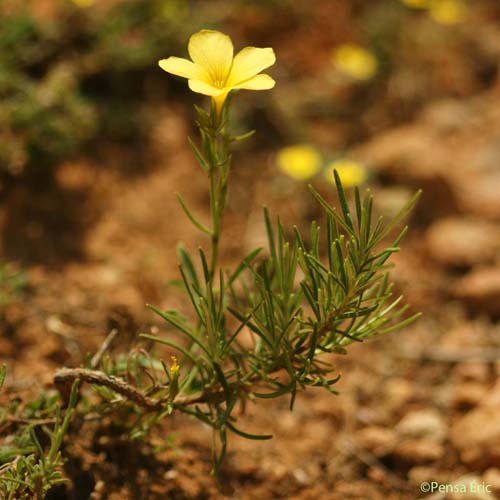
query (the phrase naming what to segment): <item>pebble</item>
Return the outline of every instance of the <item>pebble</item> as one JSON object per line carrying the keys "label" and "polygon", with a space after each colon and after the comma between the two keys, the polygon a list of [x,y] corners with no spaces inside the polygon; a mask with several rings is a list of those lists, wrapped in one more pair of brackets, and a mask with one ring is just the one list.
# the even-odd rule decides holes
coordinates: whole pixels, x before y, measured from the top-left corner
{"label": "pebble", "polygon": [[450,402],[451,406],[459,408],[472,408],[480,404],[484,399],[489,389],[484,384],[476,382],[464,382],[455,386],[451,395]]}
{"label": "pebble", "polygon": [[396,426],[396,431],[401,437],[424,438],[435,443],[442,443],[445,439],[447,435],[447,426],[443,418],[439,412],[433,409],[423,409],[414,411],[407,414],[400,420]]}
{"label": "pebble", "polygon": [[384,391],[386,400],[385,407],[390,411],[396,411],[401,409],[402,407],[413,399],[415,390],[414,387],[410,381],[402,378],[393,378],[388,380],[384,387]]}
{"label": "pebble", "polygon": [[465,362],[458,364],[454,370],[455,374],[462,379],[468,381],[486,382],[489,378],[490,374],[489,368],[487,363],[479,362]]}
{"label": "pebble", "polygon": [[446,482],[447,478],[445,477],[443,472],[436,468],[429,466],[422,466],[418,465],[411,468],[408,472],[408,479],[411,484],[419,486],[421,484],[425,482],[431,482],[436,481],[442,484]]}
{"label": "pebble", "polygon": [[355,438],[359,446],[372,452],[375,456],[380,457],[387,455],[393,450],[398,440],[396,433],[390,428],[378,426],[369,426],[357,432],[356,437]]}
{"label": "pebble", "polygon": [[482,406],[470,411],[451,426],[450,436],[451,442],[455,448],[459,451],[461,460],[466,464],[472,467],[485,467],[500,466],[500,407],[490,406]]}
{"label": "pebble", "polygon": [[500,232],[497,225],[479,219],[456,217],[445,217],[433,223],[426,233],[426,244],[431,257],[442,265],[453,267],[469,267],[481,264],[490,264],[499,253],[500,245]]}
{"label": "pebble", "polygon": [[500,268],[492,266],[474,269],[463,277],[454,282],[452,291],[454,296],[467,304],[472,311],[488,314],[496,318],[500,316]]}
{"label": "pebble", "polygon": [[413,439],[411,440],[404,441],[395,448],[394,453],[396,456],[405,461],[412,464],[422,464],[436,461],[442,458],[445,452],[444,447],[440,444],[435,442],[424,440]]}
{"label": "pebble", "polygon": [[485,484],[490,485],[493,492],[499,495],[500,491],[500,468],[489,468],[484,472],[483,476],[483,480]]}

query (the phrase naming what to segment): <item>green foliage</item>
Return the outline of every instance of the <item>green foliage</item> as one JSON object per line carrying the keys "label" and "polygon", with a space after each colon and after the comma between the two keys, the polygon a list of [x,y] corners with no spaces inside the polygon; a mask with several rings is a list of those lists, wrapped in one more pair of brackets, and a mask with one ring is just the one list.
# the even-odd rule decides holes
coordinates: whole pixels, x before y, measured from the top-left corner
{"label": "green foliage", "polygon": [[[419,192],[390,223],[374,218],[372,195],[355,190],[349,200],[335,171],[339,208],[335,207],[311,187],[311,193],[324,211],[323,228],[314,221],[306,233],[297,228],[287,228],[264,209],[267,246],[251,250],[232,271],[221,268],[218,249],[221,241],[231,165],[230,145],[251,134],[235,137],[227,133],[229,98],[220,115],[213,104],[209,112],[197,107],[201,144],[190,141],[195,156],[209,181],[210,224],[203,224],[179,194],[179,201],[188,219],[210,240],[210,251],[200,249],[195,256],[179,244],[178,253],[182,289],[192,310],[190,315],[149,306],[178,333],[175,338],[146,334],[141,336],[174,350],[179,354],[170,365],[140,349],[123,358],[100,357],[87,368],[63,369],[55,378],[56,382],[80,379],[94,386],[100,398],[95,406],[84,398],[85,411],[114,412],[115,420],[135,439],[141,439],[151,427],[176,411],[193,416],[213,428],[214,472],[218,470],[226,453],[228,432],[250,439],[263,440],[272,438],[270,434],[254,435],[238,427],[237,410],[248,402],[287,396],[292,410],[298,392],[310,386],[333,392],[339,376],[333,363],[336,354],[345,354],[348,345],[399,329],[417,318],[408,314],[401,297],[394,297],[388,271],[388,259],[397,251],[406,229],[391,235],[417,201]],[[0,160],[6,168],[20,168],[35,157],[49,161],[75,150],[109,124],[106,112],[118,117],[118,129],[123,130],[124,103],[134,106],[129,83],[122,87],[123,80],[164,53],[168,40],[174,40],[174,26],[169,16],[161,17],[161,8],[182,2],[141,1],[120,3],[104,17],[91,11],[75,13],[74,33],[43,29],[25,14],[0,25],[8,36],[0,38],[13,52],[0,60],[0,87],[7,95],[0,105],[0,134],[7,134],[7,152],[0,151]],[[58,399],[42,398],[27,405],[28,417],[36,420],[56,414],[55,429],[42,428],[50,439],[49,451],[44,451],[32,424],[16,436],[14,446],[0,449],[5,465],[0,468],[0,492],[4,498],[42,498],[51,487],[62,481],[60,448],[76,405],[76,382],[68,408],[60,424]],[[56,63],[53,59],[60,36],[80,47],[93,47],[81,58],[77,49],[67,61]],[[40,48],[26,51],[26,39]],[[95,89],[105,86],[110,91],[105,96]],[[0,413],[0,420],[10,413],[9,407]],[[43,68],[42,76],[34,74],[36,68]],[[104,98],[109,110],[98,104]],[[6,373],[0,370],[0,385]]]}
{"label": "green foliage", "polygon": [[[52,398],[53,404],[48,408],[55,421],[53,428],[43,425],[41,429],[49,441],[48,449],[46,452],[41,445],[36,423],[22,427],[22,432],[14,438],[14,446],[6,446],[0,447],[0,498],[7,500],[43,500],[48,491],[59,484],[66,481],[62,473],[63,459],[61,449],[65,435],[66,435],[76,407],[78,391],[78,382],[74,381],[72,388],[68,406],[62,418],[59,403]],[[1,372],[5,377],[5,366]]]}
{"label": "green foliage", "polygon": [[117,139],[134,137],[138,142],[144,125],[139,119],[144,98],[144,81],[146,74],[152,72],[151,61],[157,59],[184,34],[184,22],[191,12],[181,0],[123,0],[107,7],[83,9],[68,1],[54,4],[58,14],[48,19],[34,15],[33,0],[8,6],[0,5],[0,169],[18,173],[28,166],[47,167],[68,156],[77,153],[90,141],[105,136]]}
{"label": "green foliage", "polygon": [[27,283],[26,275],[21,271],[17,269],[10,264],[0,263],[0,311],[7,305],[20,297]]}
{"label": "green foliage", "polygon": [[[416,319],[418,315],[406,316],[407,306],[401,305],[402,297],[393,297],[387,262],[390,256],[399,250],[398,245],[406,230],[401,230],[387,247],[382,244],[412,208],[419,197],[418,192],[394,220],[385,225],[382,218],[373,221],[373,200],[368,190],[362,198],[358,189],[354,191],[354,209],[350,207],[338,174],[334,172],[340,207],[339,211],[311,187],[311,193],[324,210],[326,223],[323,231],[314,221],[306,238],[297,227],[287,232],[278,218],[273,225],[268,210],[263,210],[267,236],[266,253],[257,248],[244,258],[234,271],[224,272],[218,265],[218,248],[227,194],[227,185],[230,166],[229,146],[234,139],[226,133],[227,105],[222,117],[198,109],[201,138],[201,150],[192,143],[193,149],[201,167],[209,175],[212,224],[210,228],[201,224],[180,196],[181,206],[194,226],[211,237],[211,259],[202,248],[194,258],[183,246],[179,247],[179,267],[186,295],[192,307],[193,318],[186,317],[176,311],[163,311],[149,307],[186,338],[182,345],[173,340],[147,334],[142,336],[178,350],[181,357],[182,374],[170,399],[173,408],[194,416],[213,428],[214,436],[214,464],[217,471],[226,452],[227,431],[251,439],[270,439],[271,435],[252,435],[236,427],[236,407],[247,400],[266,399],[289,395],[292,410],[297,391],[308,386],[319,387],[334,393],[333,387],[339,379],[331,358],[331,353],[344,354],[347,345],[401,328]],[[198,395],[186,400],[183,395]]]}

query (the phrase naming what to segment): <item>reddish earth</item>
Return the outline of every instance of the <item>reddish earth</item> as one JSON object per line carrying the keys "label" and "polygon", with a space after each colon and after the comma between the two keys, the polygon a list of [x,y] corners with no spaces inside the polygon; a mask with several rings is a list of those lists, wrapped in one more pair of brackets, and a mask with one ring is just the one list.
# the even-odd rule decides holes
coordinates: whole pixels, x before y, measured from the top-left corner
{"label": "reddish earth", "polygon": [[[299,396],[293,413],[285,400],[249,405],[240,425],[250,432],[272,432],[274,440],[260,443],[231,436],[228,456],[218,481],[211,476],[210,432],[204,425],[181,415],[173,417],[142,443],[127,441],[107,417],[71,430],[65,445],[67,485],[52,498],[105,500],[246,498],[327,499],[403,499],[460,497],[431,496],[420,491],[421,482],[453,483],[474,481],[491,485],[491,495],[466,498],[500,498],[500,111],[500,83],[497,76],[483,82],[473,70],[476,62],[458,50],[457,45],[500,56],[500,24],[493,20],[472,44],[472,27],[464,26],[451,48],[444,43],[441,55],[448,65],[432,75],[408,98],[412,108],[402,120],[393,116],[401,97],[387,91],[379,102],[369,105],[369,116],[327,124],[321,116],[308,117],[313,141],[331,149],[341,143],[351,155],[365,161],[373,174],[372,187],[379,213],[392,214],[416,188],[424,188],[423,198],[410,221],[410,232],[394,262],[393,278],[413,309],[424,312],[422,319],[408,329],[353,347],[336,361],[342,376],[336,397],[314,390]],[[2,187],[0,217],[3,255],[26,270],[29,285],[22,298],[8,305],[2,313],[0,351],[10,370],[1,399],[27,399],[53,386],[53,372],[60,366],[79,366],[86,355],[93,354],[113,327],[120,331],[110,353],[126,352],[139,343],[137,333],[153,329],[165,334],[169,329],[144,306],[183,307],[182,300],[167,283],[177,276],[175,246],[181,239],[191,249],[208,243],[187,223],[174,195],[179,190],[198,213],[208,213],[205,181],[187,145],[191,117],[182,105],[170,102],[156,106],[149,157],[141,160],[149,167],[128,174],[120,166],[128,160],[128,151],[109,146],[99,162],[85,157],[59,165],[52,180],[12,181]],[[271,162],[273,149],[267,142],[266,126],[278,137],[292,137],[292,127],[279,128],[285,117],[276,101],[269,112],[257,117],[257,138],[251,147],[236,152],[222,258],[226,266],[263,240],[264,230],[259,208],[265,203],[288,224],[305,224],[319,213],[305,186],[282,178]],[[275,37],[277,53],[296,62],[304,80],[294,81],[295,93],[306,83],[305,73],[316,72],[331,41],[318,36],[309,52],[302,45],[294,51],[292,32],[285,27]],[[406,66],[416,75],[423,60],[416,58]],[[439,54],[428,54],[429,64],[439,64]],[[322,9],[318,8],[311,23],[320,23]],[[482,2],[483,8],[493,11],[495,4]],[[271,27],[261,22],[263,34]]]}

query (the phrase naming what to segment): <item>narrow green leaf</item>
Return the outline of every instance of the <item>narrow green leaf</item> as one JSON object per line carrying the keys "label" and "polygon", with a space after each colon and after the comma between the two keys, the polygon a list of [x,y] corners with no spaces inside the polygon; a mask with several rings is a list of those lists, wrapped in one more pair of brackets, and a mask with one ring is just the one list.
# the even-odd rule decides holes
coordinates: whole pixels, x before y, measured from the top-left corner
{"label": "narrow green leaf", "polygon": [[0,372],[0,390],[1,390],[5,381],[6,376],[7,372],[7,367],[5,363],[1,365]]}
{"label": "narrow green leaf", "polygon": [[186,326],[182,325],[174,319],[172,315],[164,312],[149,304],[146,306],[155,312],[155,313],[159,315],[169,323],[181,331],[186,335],[196,344],[208,355],[210,354],[207,349],[203,344]]}
{"label": "narrow green leaf", "polygon": [[337,189],[338,195],[344,217],[345,222],[353,233],[354,229],[353,222],[345,194],[340,177],[336,169],[333,173],[334,175],[335,182]]}
{"label": "narrow green leaf", "polygon": [[418,201],[422,193],[422,190],[418,190],[412,198],[408,201],[394,218],[394,219],[385,226],[376,237],[375,240],[377,242],[381,240],[391,232],[397,225],[401,223],[404,218],[410,213]]}
{"label": "narrow green leaf", "polygon": [[198,288],[200,287],[198,276],[191,258],[187,251],[181,243],[177,247],[177,252],[179,260],[181,264],[181,270],[186,273],[192,283]]}
{"label": "narrow green leaf", "polygon": [[199,221],[198,221],[194,215],[187,206],[183,198],[180,193],[176,193],[177,198],[181,206],[191,222],[193,223],[193,225],[205,234],[212,235],[212,231],[204,225]]}
{"label": "narrow green leaf", "polygon": [[358,186],[355,186],[354,190],[355,198],[356,216],[358,228],[358,230],[361,235],[362,223],[362,216],[363,212],[361,202],[360,194]]}
{"label": "narrow green leaf", "polygon": [[194,142],[190,137],[188,137],[188,141],[192,149],[195,156],[201,167],[205,172],[209,171],[210,167],[208,163]]}
{"label": "narrow green leaf", "polygon": [[211,277],[206,256],[202,248],[199,248],[199,254],[202,265],[204,280],[205,284],[207,284],[211,281]]}
{"label": "narrow green leaf", "polygon": [[263,247],[259,247],[254,250],[247,255],[240,263],[234,272],[232,273],[227,282],[228,286],[232,284],[238,277],[244,269],[248,268],[250,264],[257,256],[261,251]]}
{"label": "narrow green leaf", "polygon": [[356,236],[355,235],[353,228],[346,223],[343,218],[339,216],[334,208],[330,206],[322,196],[316,191],[312,185],[308,185],[309,189],[313,196],[320,204],[324,208],[326,212],[331,214],[337,223],[348,233],[352,236]]}
{"label": "narrow green leaf", "polygon": [[273,438],[273,435],[258,435],[252,434],[242,431],[238,429],[232,424],[228,421],[226,421],[226,426],[234,433],[244,438],[252,440],[268,440]]}
{"label": "narrow green leaf", "polygon": [[175,349],[182,353],[182,354],[196,365],[198,364],[198,362],[189,351],[175,342],[163,338],[148,334],[144,333],[139,333],[139,337],[143,338],[166,345]]}
{"label": "narrow green leaf", "polygon": [[270,348],[272,348],[272,344],[260,328],[257,327],[254,323],[250,321],[252,314],[247,315],[246,319],[241,313],[230,307],[226,309],[235,317],[240,321],[246,325],[252,331],[260,337],[263,341],[267,343]]}
{"label": "narrow green leaf", "polygon": [[252,130],[250,131],[237,136],[231,137],[230,140],[231,142],[235,142],[244,140],[251,137],[255,134],[256,130]]}

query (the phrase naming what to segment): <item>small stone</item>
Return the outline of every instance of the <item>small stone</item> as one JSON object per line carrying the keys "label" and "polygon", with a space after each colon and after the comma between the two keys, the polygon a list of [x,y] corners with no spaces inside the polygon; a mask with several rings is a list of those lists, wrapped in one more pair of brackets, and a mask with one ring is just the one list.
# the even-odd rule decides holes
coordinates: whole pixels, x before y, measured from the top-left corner
{"label": "small stone", "polygon": [[488,389],[486,395],[484,399],[484,406],[496,408],[500,411],[500,379],[498,379],[492,388]]}
{"label": "small stone", "polygon": [[488,406],[481,406],[469,412],[455,423],[452,427],[450,433],[451,441],[453,445],[460,453],[461,460],[466,464],[473,467],[483,467],[500,466],[500,407]]}
{"label": "small stone", "polygon": [[431,482],[436,481],[440,483],[446,482],[446,478],[443,477],[443,472],[433,467],[427,466],[414,466],[409,470],[408,475],[408,479],[412,485],[419,485],[425,482]]}
{"label": "small stone", "polygon": [[178,472],[174,469],[172,469],[165,472],[164,477],[165,479],[169,480],[173,480],[177,478],[178,476]]}
{"label": "small stone", "polygon": [[434,442],[423,440],[415,440],[404,441],[395,448],[394,454],[398,457],[409,463],[420,464],[437,461],[444,456],[445,451],[442,445]]}
{"label": "small stone", "polygon": [[500,493],[500,468],[488,468],[483,475],[483,479],[484,483],[490,486],[493,492],[497,494]]}
{"label": "small stone", "polygon": [[459,364],[458,364],[454,371],[454,373],[464,380],[470,381],[485,382],[489,379],[489,368],[486,363],[478,362],[464,362]]}
{"label": "small stone", "polygon": [[397,442],[397,435],[393,430],[385,427],[375,426],[369,426],[356,433],[356,440],[359,446],[372,452],[375,456],[380,457],[387,455],[393,450]]}
{"label": "small stone", "polygon": [[500,248],[500,231],[496,225],[479,219],[466,219],[459,217],[446,217],[432,224],[426,235],[426,241],[429,252],[434,259],[445,266],[456,267],[467,267],[482,264],[487,264],[493,261]]}
{"label": "small stone", "polygon": [[302,469],[295,469],[293,472],[293,476],[298,483],[302,485],[307,484],[309,481],[309,477],[306,472]]}
{"label": "small stone", "polygon": [[447,426],[439,412],[432,409],[424,409],[410,412],[402,418],[396,426],[396,430],[399,435],[403,437],[421,438],[425,438],[435,443],[439,443],[443,442],[447,434]]}
{"label": "small stone", "polygon": [[399,410],[414,397],[414,388],[410,381],[402,378],[392,378],[385,383],[384,389],[386,400],[385,406],[391,411]]}
{"label": "small stone", "polygon": [[484,268],[474,269],[462,278],[455,282],[453,288],[453,295],[457,298],[463,300],[473,311],[486,313],[496,318],[500,316],[500,267],[482,267]]}
{"label": "small stone", "polygon": [[480,404],[484,399],[488,391],[487,387],[483,384],[476,382],[465,382],[455,386],[449,402],[453,407],[460,408],[472,408]]}

